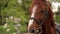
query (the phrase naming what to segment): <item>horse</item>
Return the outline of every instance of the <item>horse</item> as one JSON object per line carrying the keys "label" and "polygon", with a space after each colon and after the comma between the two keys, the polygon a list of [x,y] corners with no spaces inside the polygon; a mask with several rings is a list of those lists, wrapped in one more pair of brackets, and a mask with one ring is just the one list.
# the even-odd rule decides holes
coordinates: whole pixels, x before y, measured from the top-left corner
{"label": "horse", "polygon": [[32,2],[29,9],[30,17],[29,23],[28,24],[28,28],[27,28],[29,33],[40,34],[56,34],[55,23],[54,22],[53,13],[51,9],[51,7],[48,1],[44,0],[32,0]]}

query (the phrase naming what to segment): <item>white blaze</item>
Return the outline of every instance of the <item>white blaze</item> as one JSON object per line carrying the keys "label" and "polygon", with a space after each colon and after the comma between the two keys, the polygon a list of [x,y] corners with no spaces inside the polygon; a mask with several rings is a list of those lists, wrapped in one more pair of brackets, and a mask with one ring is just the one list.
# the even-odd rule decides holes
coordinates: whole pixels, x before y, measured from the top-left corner
{"label": "white blaze", "polygon": [[[35,5],[32,10],[31,18],[34,18],[35,11],[37,8],[37,6]],[[29,19],[28,30],[30,27],[33,23],[33,19],[31,19],[30,21]]]}

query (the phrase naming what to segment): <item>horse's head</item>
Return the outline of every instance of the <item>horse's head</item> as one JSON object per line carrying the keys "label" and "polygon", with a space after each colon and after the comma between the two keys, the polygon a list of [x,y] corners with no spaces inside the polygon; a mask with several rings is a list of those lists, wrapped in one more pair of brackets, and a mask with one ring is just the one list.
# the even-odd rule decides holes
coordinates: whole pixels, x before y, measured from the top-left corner
{"label": "horse's head", "polygon": [[[28,32],[34,33],[37,34],[41,34],[41,33],[44,34],[55,34],[55,31],[54,22],[52,10],[51,11],[50,5],[47,1],[43,0],[45,1],[39,0],[33,0],[32,5],[30,7],[30,20],[28,26]],[[44,33],[42,33],[42,32],[43,32]]]}
{"label": "horse's head", "polygon": [[32,33],[41,33],[42,31],[42,26],[45,19],[48,14],[48,12],[45,6],[46,5],[34,5],[30,12],[30,19],[28,27],[28,31]]}

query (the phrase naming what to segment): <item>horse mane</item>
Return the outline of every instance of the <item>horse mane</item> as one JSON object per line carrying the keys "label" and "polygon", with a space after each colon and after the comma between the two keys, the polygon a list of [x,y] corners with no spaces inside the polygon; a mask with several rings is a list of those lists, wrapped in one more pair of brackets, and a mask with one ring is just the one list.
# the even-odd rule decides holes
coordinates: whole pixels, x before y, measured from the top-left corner
{"label": "horse mane", "polygon": [[[48,3],[48,14],[49,12],[48,20],[46,19],[44,24],[43,25],[43,30],[48,32],[41,33],[44,34],[46,33],[47,34],[52,34],[50,28],[51,26],[53,28],[55,33],[53,34],[56,34],[55,26],[54,22],[53,13],[51,9],[51,7]],[[38,7],[38,9],[45,9],[47,7],[45,5],[47,1],[45,0],[32,0],[32,1],[31,5],[29,9],[29,10],[31,14],[31,11],[34,5],[37,5]],[[46,26],[49,27],[45,30],[44,28],[46,28]],[[43,2],[43,3],[42,4],[42,2]],[[47,26],[48,25],[50,26]]]}

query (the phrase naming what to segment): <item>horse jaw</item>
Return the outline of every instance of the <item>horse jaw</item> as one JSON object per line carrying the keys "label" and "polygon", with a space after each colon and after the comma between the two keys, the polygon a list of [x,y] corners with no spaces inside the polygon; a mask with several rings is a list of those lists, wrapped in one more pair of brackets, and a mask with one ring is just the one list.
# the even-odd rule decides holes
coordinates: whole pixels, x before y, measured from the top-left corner
{"label": "horse jaw", "polygon": [[[35,12],[37,8],[37,6],[35,5],[32,10],[31,18],[32,18],[36,17],[34,16],[35,14]],[[34,20],[32,19],[30,19],[29,21],[28,28],[28,32],[31,25],[32,25]]]}

